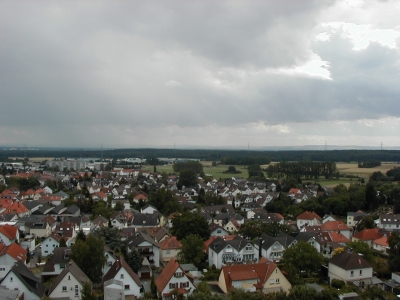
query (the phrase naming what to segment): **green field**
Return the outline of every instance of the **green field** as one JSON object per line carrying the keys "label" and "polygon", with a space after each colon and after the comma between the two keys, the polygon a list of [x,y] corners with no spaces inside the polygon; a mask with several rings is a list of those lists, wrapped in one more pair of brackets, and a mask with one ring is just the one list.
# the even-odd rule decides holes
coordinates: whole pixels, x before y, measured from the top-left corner
{"label": "green field", "polygon": [[[211,162],[204,162],[203,165],[203,170],[205,174],[209,174],[213,177],[217,179],[222,178],[222,179],[226,178],[239,177],[248,178],[248,174],[247,169],[243,166],[235,166],[236,170],[241,172],[243,173],[234,174],[230,174],[222,173],[227,170],[229,166],[227,165],[219,165],[215,167],[211,166]],[[172,165],[161,165],[157,166],[157,172],[165,172],[168,174],[173,173],[173,169]],[[153,166],[144,166],[143,168],[146,170],[153,171]]]}

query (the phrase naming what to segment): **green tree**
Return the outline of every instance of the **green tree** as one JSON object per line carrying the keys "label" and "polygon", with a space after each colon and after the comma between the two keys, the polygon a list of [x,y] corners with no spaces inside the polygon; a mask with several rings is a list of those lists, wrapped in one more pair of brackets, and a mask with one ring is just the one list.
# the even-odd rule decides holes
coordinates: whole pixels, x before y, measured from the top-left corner
{"label": "green tree", "polygon": [[81,300],[97,300],[96,296],[93,294],[91,285],[89,283],[85,283],[82,285],[81,294]]}
{"label": "green tree", "polygon": [[183,187],[181,186],[189,187],[194,186],[197,182],[197,176],[195,172],[189,169],[184,169],[179,173],[179,177],[178,184],[177,182],[178,187]]}
{"label": "green tree", "polygon": [[28,246],[26,249],[27,253],[26,258],[26,264],[29,264],[31,257],[30,252]]}
{"label": "green tree", "polygon": [[290,291],[290,295],[289,298],[295,300],[306,300],[315,299],[317,295],[317,294],[316,290],[312,288],[305,285],[294,285]]}
{"label": "green tree", "polygon": [[392,231],[392,232],[388,239],[388,243],[390,248],[389,255],[389,263],[390,271],[393,272],[400,272],[400,237],[398,232],[396,231]]}
{"label": "green tree", "polygon": [[200,188],[198,195],[197,202],[199,204],[204,204],[205,202],[205,192],[204,188]]}
{"label": "green tree", "polygon": [[376,300],[374,299],[382,300],[386,299],[385,296],[385,292],[379,286],[373,285],[369,285],[365,287],[361,294],[361,298],[363,299]]}
{"label": "green tree", "polygon": [[181,240],[190,234],[199,235],[203,240],[207,240],[210,236],[210,231],[207,220],[203,217],[197,213],[189,212],[184,212],[175,216],[172,221],[172,225],[171,232],[178,240]]}
{"label": "green tree", "polygon": [[180,162],[176,163],[173,165],[173,169],[175,173],[181,172],[183,170],[187,169],[192,171],[196,174],[199,174],[203,172],[203,166],[200,162],[196,161],[190,161],[186,162]]}
{"label": "green tree", "polygon": [[264,233],[273,237],[277,236],[281,232],[283,232],[290,235],[293,230],[290,226],[281,224],[277,222],[266,223],[259,220],[254,220],[241,225],[239,232],[242,235],[246,238],[252,240],[259,237]]}
{"label": "green tree", "polygon": [[71,258],[91,280],[92,282],[96,283],[100,283],[102,279],[102,269],[104,265],[107,261],[104,254],[104,240],[91,234],[87,236],[86,241],[78,240],[71,247]]}
{"label": "green tree", "polygon": [[262,293],[257,293],[244,291],[243,289],[235,288],[233,289],[231,289],[228,294],[228,299],[231,300],[244,300],[242,299],[251,300],[263,300],[265,299],[265,295]]}
{"label": "green tree", "polygon": [[76,240],[76,241],[80,240],[82,241],[86,241],[86,236],[83,231],[84,230],[80,229],[77,235]]}
{"label": "green tree", "polygon": [[160,189],[156,191],[151,193],[149,197],[149,204],[150,204],[157,208],[158,211],[165,215],[168,215],[175,212],[179,211],[181,207],[179,203],[175,197],[173,195],[171,191],[164,188]]}
{"label": "green tree", "polygon": [[376,227],[374,226],[376,226],[373,218],[369,216],[365,216],[356,226],[356,232],[363,231],[361,230],[367,229],[371,229]]}
{"label": "green tree", "polygon": [[378,199],[376,191],[374,187],[371,183],[369,183],[366,185],[365,194],[365,205],[366,209],[373,210],[379,207],[379,199]]}
{"label": "green tree", "polygon": [[132,269],[137,274],[142,265],[142,259],[140,254],[137,249],[133,248],[127,255],[127,256],[126,260],[128,264]]}
{"label": "green tree", "polygon": [[362,254],[364,258],[368,261],[372,263],[374,259],[373,252],[373,251],[369,246],[368,244],[363,241],[359,240],[348,243],[345,247],[345,249],[352,249],[352,251],[358,253]]}
{"label": "green tree", "polygon": [[121,233],[119,229],[115,227],[111,228],[107,227],[101,227],[96,229],[93,233],[93,235],[104,240],[104,243],[113,250],[118,247],[121,249],[125,249],[126,248],[124,243],[122,239]]}
{"label": "green tree", "polygon": [[118,201],[115,205],[114,209],[115,211],[119,211],[119,212],[123,211],[125,207],[124,208],[124,204],[120,201]]}
{"label": "green tree", "polygon": [[154,274],[153,274],[151,278],[150,289],[151,292],[154,298],[157,298],[157,288],[155,283]]}
{"label": "green tree", "polygon": [[178,259],[180,263],[193,263],[197,268],[202,268],[206,259],[206,255],[204,251],[204,247],[203,240],[199,235],[194,235],[192,234],[187,236],[181,240],[182,247],[178,255]]}
{"label": "green tree", "polygon": [[59,247],[67,247],[67,246],[66,242],[64,238],[61,238],[59,245]]}
{"label": "green tree", "polygon": [[286,269],[291,272],[291,276],[299,276],[304,272],[307,274],[318,271],[320,268],[323,261],[323,256],[311,245],[309,243],[301,241],[291,246],[286,249],[283,254],[282,261],[286,271]]}

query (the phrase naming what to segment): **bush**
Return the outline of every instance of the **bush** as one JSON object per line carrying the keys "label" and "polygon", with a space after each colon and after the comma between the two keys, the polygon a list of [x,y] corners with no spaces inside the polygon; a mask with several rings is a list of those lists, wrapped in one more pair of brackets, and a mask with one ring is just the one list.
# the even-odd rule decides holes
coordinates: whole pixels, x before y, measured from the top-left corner
{"label": "bush", "polygon": [[331,283],[331,285],[332,287],[337,289],[341,289],[345,286],[345,282],[341,280],[335,279],[333,279]]}

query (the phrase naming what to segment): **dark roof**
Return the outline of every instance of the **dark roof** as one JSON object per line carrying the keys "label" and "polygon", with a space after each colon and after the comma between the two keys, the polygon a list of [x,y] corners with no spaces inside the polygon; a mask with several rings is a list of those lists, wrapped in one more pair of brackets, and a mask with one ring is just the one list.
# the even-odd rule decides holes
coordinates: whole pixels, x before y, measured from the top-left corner
{"label": "dark roof", "polygon": [[121,256],[118,256],[118,258],[111,267],[108,272],[104,275],[103,279],[103,283],[111,279],[114,279],[117,274],[121,268],[124,268],[130,276],[140,288],[142,285],[138,276],[131,268]]}
{"label": "dark roof", "polygon": [[145,241],[146,241],[152,244],[157,247],[159,247],[159,244],[152,239],[151,237],[146,234],[142,232],[137,232],[137,233],[127,238],[127,245],[129,249],[131,249],[139,245]]}
{"label": "dark roof", "polygon": [[31,214],[38,215],[44,215],[50,213],[53,209],[54,208],[50,206],[50,205],[46,203],[37,210]]}
{"label": "dark roof", "polygon": [[67,214],[74,214],[78,212],[79,210],[80,212],[80,208],[77,206],[73,204],[74,205],[69,206],[65,212]]}
{"label": "dark roof", "polygon": [[71,273],[76,279],[79,282],[83,285],[85,283],[90,283],[88,284],[93,285],[91,281],[86,275],[76,264],[72,259],[67,265],[65,269],[56,277],[49,291],[49,295],[50,295],[68,273]]}
{"label": "dark roof", "polygon": [[62,204],[59,205],[53,208],[54,209],[50,212],[53,214],[59,214],[63,212],[65,210],[66,210],[65,206]]}
{"label": "dark roof", "polygon": [[218,253],[224,249],[229,245],[238,251],[242,250],[246,245],[251,244],[251,242],[237,235],[234,239],[230,240],[224,240],[223,238],[219,237],[218,237],[209,245],[209,249],[211,249],[215,252]]}
{"label": "dark roof", "polygon": [[23,204],[27,209],[32,210],[32,209],[37,207],[38,206],[42,205],[42,204],[36,201],[24,201]]}
{"label": "dark roof", "polygon": [[362,256],[355,252],[350,253],[346,251],[343,252],[332,257],[328,263],[333,264],[345,270],[361,269],[366,268],[372,268],[372,265]]}
{"label": "dark roof", "polygon": [[157,226],[159,223],[158,215],[156,214],[135,214],[131,221],[132,225],[141,226],[148,226],[152,227],[153,226]]}
{"label": "dark roof", "polygon": [[13,265],[9,272],[6,276],[11,272],[16,275],[19,279],[24,285],[27,288],[33,293],[40,297],[40,298],[44,296],[46,287],[40,282],[41,280],[33,274],[25,264],[19,260]]}

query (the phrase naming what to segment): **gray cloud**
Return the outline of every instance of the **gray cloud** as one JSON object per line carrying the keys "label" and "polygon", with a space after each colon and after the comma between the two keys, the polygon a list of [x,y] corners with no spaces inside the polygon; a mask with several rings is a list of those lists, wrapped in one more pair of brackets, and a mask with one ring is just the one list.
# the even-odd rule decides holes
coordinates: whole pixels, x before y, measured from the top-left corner
{"label": "gray cloud", "polygon": [[[115,146],[172,144],[171,140],[179,140],[189,144],[223,144],[235,139],[243,143],[250,138],[262,144],[264,136],[273,137],[276,144],[308,139],[303,131],[310,131],[314,124],[328,131],[310,134],[309,141],[329,135],[327,122],[370,120],[390,119],[395,124],[400,116],[398,79],[399,71],[399,44],[393,49],[373,41],[364,49],[353,51],[353,41],[342,28],[326,29],[330,36],[327,41],[315,40],[317,33],[323,29],[321,22],[332,22],[337,8],[343,8],[343,3],[315,1],[258,2],[236,1],[175,1],[153,2],[149,1],[117,2],[23,2],[3,1],[0,5],[0,27],[2,38],[0,49],[0,94],[3,108],[0,112],[0,144],[25,143],[70,146],[95,145],[107,140]],[[282,71],[304,65],[314,53],[329,64],[330,80]],[[380,126],[372,122],[378,130],[368,130],[373,136],[383,134]],[[364,136],[364,128],[356,126],[358,131],[350,134]],[[391,24],[378,18],[376,24]]]}

